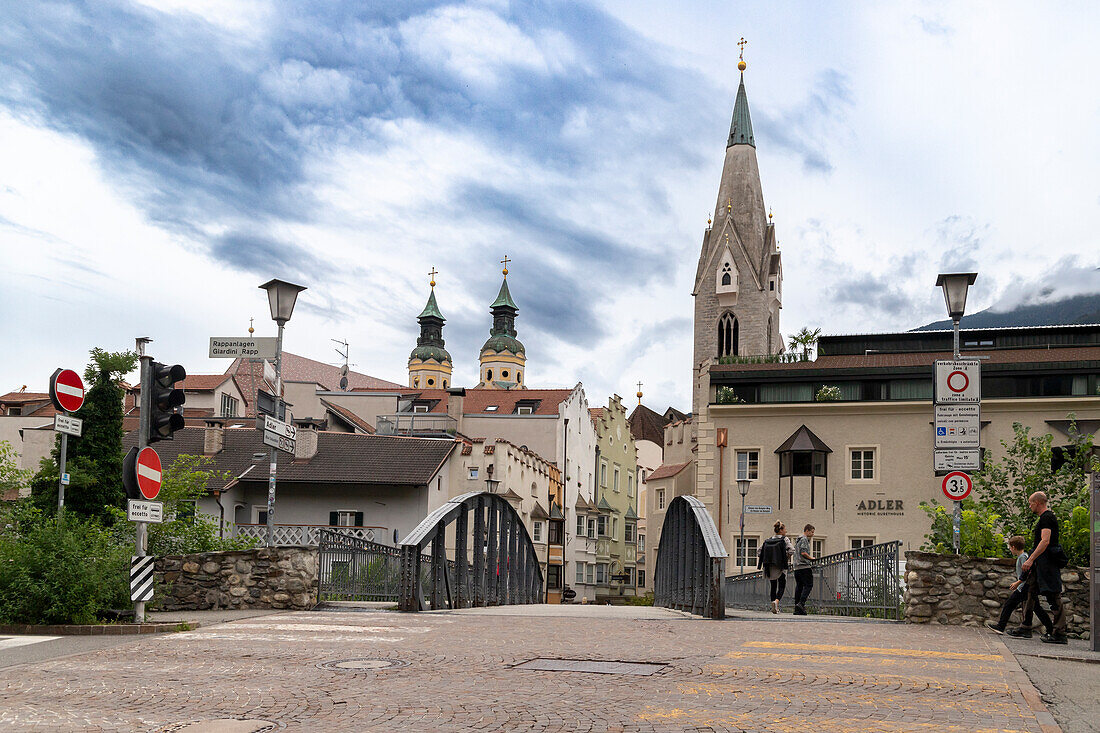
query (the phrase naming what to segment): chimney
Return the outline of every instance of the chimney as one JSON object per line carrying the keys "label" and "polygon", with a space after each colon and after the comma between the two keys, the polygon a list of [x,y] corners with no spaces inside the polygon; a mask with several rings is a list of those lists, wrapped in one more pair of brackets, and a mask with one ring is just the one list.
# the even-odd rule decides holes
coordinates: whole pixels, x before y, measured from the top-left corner
{"label": "chimney", "polygon": [[225,431],[224,427],[225,419],[215,418],[205,420],[204,439],[204,455],[209,457],[220,453],[224,448],[224,443]]}
{"label": "chimney", "polygon": [[315,456],[318,450],[318,432],[315,424],[304,422],[298,425],[296,437],[294,460],[310,460]]}
{"label": "chimney", "polygon": [[458,432],[462,432],[462,418],[464,410],[464,399],[466,392],[465,388],[449,388],[447,391],[448,395],[447,410],[448,416],[456,421],[456,428]]}

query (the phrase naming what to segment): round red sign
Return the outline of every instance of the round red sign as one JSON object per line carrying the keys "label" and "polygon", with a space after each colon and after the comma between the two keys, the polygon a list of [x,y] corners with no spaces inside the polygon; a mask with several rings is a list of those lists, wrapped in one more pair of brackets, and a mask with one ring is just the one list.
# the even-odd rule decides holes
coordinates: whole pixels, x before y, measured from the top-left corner
{"label": "round red sign", "polygon": [[83,404],[85,391],[83,383],[79,375],[75,371],[64,369],[58,369],[51,378],[50,387],[51,399],[59,409],[69,412],[77,412]]}
{"label": "round red sign", "polygon": [[950,373],[947,378],[947,385],[950,390],[955,393],[962,393],[969,387],[969,378],[965,372],[957,370]]}
{"label": "round red sign", "polygon": [[146,447],[139,453],[136,463],[136,476],[139,489],[146,500],[154,500],[158,494],[161,486],[161,463],[158,453],[152,448]]}
{"label": "round red sign", "polygon": [[971,479],[967,473],[960,471],[955,471],[944,476],[942,483],[942,489],[945,496],[949,499],[955,501],[960,501],[965,498],[971,493],[972,487],[972,483]]}

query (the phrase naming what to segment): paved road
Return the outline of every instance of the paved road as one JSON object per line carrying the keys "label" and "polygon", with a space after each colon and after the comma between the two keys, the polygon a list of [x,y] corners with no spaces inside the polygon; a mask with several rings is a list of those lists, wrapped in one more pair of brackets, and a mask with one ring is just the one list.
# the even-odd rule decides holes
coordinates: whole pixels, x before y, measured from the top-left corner
{"label": "paved road", "polygon": [[[228,718],[269,721],[288,731],[349,730],[379,731],[554,730],[585,731],[858,731],[862,733],[1056,731],[1033,689],[999,637],[973,629],[883,624],[839,624],[803,619],[706,621],[659,609],[599,611],[597,607],[557,616],[538,608],[534,615],[517,615],[515,608],[415,614],[351,611],[296,613],[247,619],[189,632],[142,638],[138,643],[96,650],[59,660],[0,668],[0,728],[47,730],[182,730],[186,724]],[[658,668],[615,667],[614,675],[575,671],[516,668],[535,658],[657,663]],[[264,722],[238,722],[232,730],[262,731]]]}

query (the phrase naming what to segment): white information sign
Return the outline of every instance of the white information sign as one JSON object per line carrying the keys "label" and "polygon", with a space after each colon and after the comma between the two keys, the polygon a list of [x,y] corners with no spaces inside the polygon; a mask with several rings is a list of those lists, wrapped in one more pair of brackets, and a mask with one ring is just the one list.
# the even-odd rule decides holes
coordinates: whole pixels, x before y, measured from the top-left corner
{"label": "white information sign", "polygon": [[934,422],[934,448],[939,449],[978,449],[980,445],[979,435],[980,431],[980,404],[936,404]]}
{"label": "white information sign", "polygon": [[55,417],[54,429],[58,432],[78,437],[82,434],[82,419],[58,413]]}
{"label": "white information sign", "polygon": [[272,359],[276,357],[277,339],[273,337],[248,337],[209,337],[209,358],[243,358]]}
{"label": "white information sign", "polygon": [[979,404],[980,400],[981,362],[976,360],[945,360],[935,362],[935,404],[960,403]]}
{"label": "white information sign", "polygon": [[263,433],[263,440],[264,444],[282,451],[293,454],[295,451],[295,440],[287,438],[277,433],[265,430]]}
{"label": "white information sign", "polygon": [[296,431],[297,429],[287,423],[280,421],[269,415],[265,415],[263,429],[267,432],[271,432],[292,441],[296,439]]}
{"label": "white information sign", "polygon": [[767,514],[772,513],[774,507],[763,505],[747,505],[745,508],[745,514]]}
{"label": "white information sign", "polygon": [[60,477],[61,484],[66,486],[70,485],[70,474],[66,472],[61,474],[61,479]]}
{"label": "white information sign", "polygon": [[944,450],[934,450],[934,471],[976,471],[981,469],[981,454],[980,449],[948,449]]}
{"label": "white information sign", "polygon": [[128,500],[128,506],[127,517],[129,521],[133,521],[155,523],[163,523],[163,503],[155,501],[133,500]]}

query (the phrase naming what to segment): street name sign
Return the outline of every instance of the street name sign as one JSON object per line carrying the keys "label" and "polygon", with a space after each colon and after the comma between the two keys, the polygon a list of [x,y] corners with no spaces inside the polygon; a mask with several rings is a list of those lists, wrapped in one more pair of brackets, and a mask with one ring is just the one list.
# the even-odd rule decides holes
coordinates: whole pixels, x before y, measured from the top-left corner
{"label": "street name sign", "polygon": [[150,500],[155,499],[161,487],[162,475],[161,461],[156,451],[149,446],[140,451],[137,457],[135,470],[139,490],[145,499]]}
{"label": "street name sign", "polygon": [[67,412],[77,412],[83,404],[85,393],[83,382],[78,374],[72,370],[58,368],[50,378],[50,398],[57,409]]}
{"label": "street name sign", "polygon": [[981,469],[981,449],[944,449],[942,450],[934,450],[934,471],[976,471]]}
{"label": "street name sign", "polygon": [[135,521],[155,523],[163,523],[163,502],[151,501],[128,500],[128,506],[127,517],[129,521]]}
{"label": "street name sign", "polygon": [[967,473],[960,471],[954,471],[944,476],[941,485],[944,495],[949,499],[955,501],[960,501],[968,496],[972,489],[972,481]]}
{"label": "street name sign", "polygon": [[745,514],[765,514],[772,513],[774,507],[765,505],[747,505],[745,508]]}
{"label": "street name sign", "polygon": [[265,415],[263,428],[265,432],[270,432],[292,441],[296,439],[296,433],[297,429],[287,423],[280,421],[269,415]]}
{"label": "street name sign", "polygon": [[935,405],[934,411],[934,448],[939,449],[953,448],[958,449],[978,449],[980,445],[979,435],[980,431],[980,404],[971,404],[948,403]]}
{"label": "street name sign", "polygon": [[79,437],[82,433],[82,419],[59,413],[55,415],[54,428],[57,432]]}
{"label": "street name sign", "polygon": [[209,358],[241,358],[272,359],[276,358],[277,341],[276,337],[209,337]]}
{"label": "street name sign", "polygon": [[940,360],[935,362],[935,404],[959,403],[980,404],[981,362],[976,360]]}
{"label": "street name sign", "polygon": [[273,432],[265,430],[263,433],[263,442],[264,444],[290,454],[294,454],[296,442],[283,436]]}

